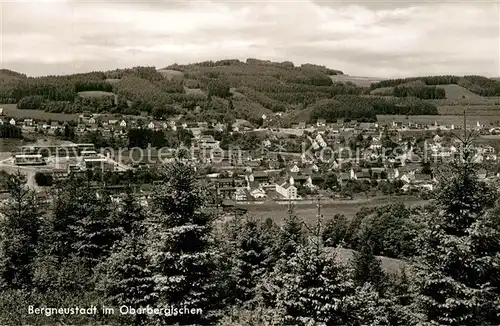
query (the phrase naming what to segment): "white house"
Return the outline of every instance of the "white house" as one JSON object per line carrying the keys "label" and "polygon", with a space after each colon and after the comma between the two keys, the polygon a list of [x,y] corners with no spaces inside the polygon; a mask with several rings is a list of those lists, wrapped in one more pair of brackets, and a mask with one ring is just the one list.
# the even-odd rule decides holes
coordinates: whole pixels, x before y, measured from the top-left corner
{"label": "white house", "polygon": [[16,125],[16,122],[14,118],[10,118],[12,119],[8,122],[12,125]]}
{"label": "white house", "polygon": [[317,127],[325,127],[326,125],[326,120],[324,119],[318,119],[317,122]]}
{"label": "white house", "polygon": [[119,125],[120,127],[125,128],[127,127],[127,124],[125,120],[122,120]]}
{"label": "white house", "polygon": [[289,183],[290,182],[285,182],[281,184],[276,184],[276,192],[277,192],[287,199],[298,199],[297,194],[297,188]]}
{"label": "white house", "polygon": [[251,196],[256,199],[261,199],[266,198],[266,193],[263,189],[259,188],[257,188],[250,191]]}
{"label": "white house", "polygon": [[155,124],[152,122],[151,121],[148,125],[148,128],[151,129],[155,129]]}
{"label": "white house", "polygon": [[297,173],[300,171],[300,170],[297,165],[294,165],[290,170],[290,172]]}
{"label": "white house", "polygon": [[244,188],[236,188],[235,195],[235,200],[238,201],[244,201],[248,199],[247,197],[247,193]]}
{"label": "white house", "polygon": [[318,134],[315,139],[318,144],[323,148],[324,148],[328,145],[326,143],[320,134]]}

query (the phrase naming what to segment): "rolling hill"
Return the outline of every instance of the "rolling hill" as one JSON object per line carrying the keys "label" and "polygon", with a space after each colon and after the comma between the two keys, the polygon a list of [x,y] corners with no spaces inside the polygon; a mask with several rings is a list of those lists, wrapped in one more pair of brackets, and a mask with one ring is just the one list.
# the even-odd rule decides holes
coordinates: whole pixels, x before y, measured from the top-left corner
{"label": "rolling hill", "polygon": [[[174,64],[160,69],[153,67],[140,67],[62,76],[29,77],[23,74],[7,70],[0,70],[0,103],[17,104],[18,109],[41,110],[54,113],[76,113],[86,111],[128,114],[148,114],[160,119],[182,114],[187,120],[197,120],[234,122],[236,118],[245,119],[257,125],[262,123],[261,115],[271,116],[278,112],[295,118],[288,120],[311,121],[321,118],[331,121],[341,118],[362,121],[375,121],[378,115],[423,115],[452,114],[463,106],[487,113],[497,112],[500,101],[495,95],[500,94],[500,81],[478,76],[435,76],[385,80],[381,78],[348,76],[339,70],[311,64],[295,65],[290,61],[276,62],[254,59],[244,61],[231,59],[218,61],[209,61],[183,65]],[[110,101],[112,94],[116,95],[114,101]]]}

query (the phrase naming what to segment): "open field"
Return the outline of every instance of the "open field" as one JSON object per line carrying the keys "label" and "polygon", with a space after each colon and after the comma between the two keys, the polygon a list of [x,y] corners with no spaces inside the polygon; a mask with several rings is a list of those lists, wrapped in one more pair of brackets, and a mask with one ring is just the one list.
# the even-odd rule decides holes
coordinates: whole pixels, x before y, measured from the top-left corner
{"label": "open field", "polygon": [[183,72],[174,70],[166,69],[158,69],[160,70],[156,70],[160,73],[166,78],[169,79],[171,79],[175,77],[183,77]]}
{"label": "open field", "polygon": [[384,88],[379,88],[375,89],[370,92],[371,95],[384,96],[392,96],[393,94],[393,87],[382,87]]}
{"label": "open field", "polygon": [[184,89],[187,95],[188,94],[199,95],[204,96],[206,95],[204,91],[202,89],[196,88],[189,88],[184,86]]}
{"label": "open field", "polygon": [[245,98],[247,97],[243,94],[236,91],[236,88],[232,87],[231,86],[230,91],[233,96],[233,97],[238,98]]}
{"label": "open field", "polygon": [[[390,274],[399,273],[403,267],[407,267],[407,263],[402,260],[381,256],[376,256],[380,259],[382,267],[384,271]],[[353,259],[355,251],[350,249],[342,248],[330,248],[336,255],[336,259],[342,263],[349,263]]]}
{"label": "open field", "polygon": [[120,79],[113,78],[109,78],[105,80],[107,82],[111,84],[115,84],[121,81],[120,80]]}
{"label": "open field", "polygon": [[[426,124],[433,124],[436,122],[440,125],[452,126],[450,125],[453,124],[456,126],[463,126],[463,114],[459,115],[439,115],[417,116],[389,115],[378,115],[377,119],[380,125],[390,124],[394,121],[400,121],[406,123],[410,121],[415,123]],[[487,116],[483,115],[467,115],[467,125],[471,127],[475,127],[478,122],[483,125],[490,126],[491,123],[495,123],[498,119],[500,122],[500,112],[496,115]]]}
{"label": "open field", "polygon": [[52,113],[38,110],[22,110],[18,109],[16,104],[0,104],[0,106],[4,109],[3,111],[5,116],[12,117],[16,119],[33,118],[31,119],[43,120],[64,121],[78,120],[79,115],[77,114],[56,113]]}
{"label": "open field", "polygon": [[437,107],[439,114],[444,115],[458,115],[463,114],[464,109],[468,116],[500,116],[500,105],[466,105],[460,104],[458,105],[441,105]]}
{"label": "open field", "polygon": [[382,78],[372,77],[352,76],[344,75],[330,75],[331,79],[335,82],[351,82],[359,86],[365,87],[369,87],[372,83],[378,82],[385,79]]}
{"label": "open field", "polygon": [[[363,207],[371,207],[398,202],[402,202],[409,206],[422,205],[428,203],[428,201],[413,197],[406,196],[396,197],[392,196],[390,197],[381,197],[366,199],[344,200],[337,200],[330,202],[326,202],[322,203],[321,212],[325,221],[331,219],[336,214],[342,214],[349,218],[354,217],[357,212]],[[237,207],[248,209],[248,215],[258,218],[266,219],[268,217],[273,219],[276,223],[280,224],[287,215],[287,205],[282,205],[271,202],[260,204],[237,204]],[[317,208],[315,204],[301,204],[299,203],[295,205],[295,213],[306,221],[315,223],[317,214]]]}
{"label": "open field", "polygon": [[24,145],[25,143],[23,140],[19,139],[0,139],[0,154],[3,154],[3,152],[15,152],[19,151],[20,147]]}
{"label": "open field", "polygon": [[108,96],[115,96],[115,94],[111,92],[97,91],[85,91],[81,92],[78,92],[78,95],[85,97],[96,98]]}
{"label": "open field", "polygon": [[437,87],[442,88],[445,90],[446,95],[446,99],[450,100],[463,99],[482,99],[482,96],[476,94],[459,85],[454,84],[451,84],[447,85],[437,85]]}

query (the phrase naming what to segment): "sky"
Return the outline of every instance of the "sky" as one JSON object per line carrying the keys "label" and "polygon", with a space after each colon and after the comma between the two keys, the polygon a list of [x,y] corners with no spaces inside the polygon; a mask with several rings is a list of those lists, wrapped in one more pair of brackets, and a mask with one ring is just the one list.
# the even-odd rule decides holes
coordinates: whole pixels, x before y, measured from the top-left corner
{"label": "sky", "polygon": [[473,74],[500,77],[500,0],[492,1],[471,0],[467,1],[388,1],[366,0],[362,2],[323,0],[268,1],[260,0],[190,1],[186,0],[126,1],[99,1],[93,0],[39,1],[1,0],[0,5],[0,68],[15,70],[33,76],[116,69],[137,66],[154,66],[161,68],[174,63],[184,64],[201,61],[234,58],[242,60],[249,58],[277,61],[291,61],[296,64],[313,63],[340,70],[349,75],[387,78],[397,77],[448,74],[460,75]]}

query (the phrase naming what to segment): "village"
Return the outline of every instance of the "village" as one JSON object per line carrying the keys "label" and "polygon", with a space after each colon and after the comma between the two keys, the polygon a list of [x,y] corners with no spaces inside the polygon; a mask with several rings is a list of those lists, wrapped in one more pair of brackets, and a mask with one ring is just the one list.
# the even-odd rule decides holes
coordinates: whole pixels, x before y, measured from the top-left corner
{"label": "village", "polygon": [[[180,119],[165,121],[142,119],[106,119],[102,116],[81,114],[77,122],[41,121],[3,117],[0,122],[20,129],[23,135],[29,135],[38,140],[30,144],[24,143],[13,151],[3,152],[0,169],[10,173],[17,170],[28,175],[29,184],[41,192],[62,180],[75,176],[89,179],[96,188],[103,183],[117,195],[132,184],[135,190],[147,198],[149,186],[155,182],[154,167],[180,156],[197,164],[217,202],[229,201],[247,204],[269,202],[306,202],[318,197],[340,199],[386,195],[411,194],[425,198],[437,185],[434,167],[455,157],[461,144],[459,138],[463,133],[463,125],[416,124],[410,121],[393,121],[389,124],[368,123],[339,120],[333,124],[319,118],[313,125],[302,122],[283,128],[276,124],[256,127],[246,121],[237,120],[231,127],[219,122],[184,122]],[[140,130],[161,133],[184,131],[191,137],[189,146],[163,147],[133,148],[126,146],[130,130]],[[476,159],[484,163],[485,168],[478,175],[487,182],[496,182],[499,178],[495,146],[480,141],[477,145]],[[105,139],[111,137],[122,140],[123,148],[104,148],[93,143],[77,143],[63,139],[69,128],[77,137],[96,132]],[[477,123],[467,126],[467,131],[478,136],[495,135],[499,129]],[[224,132],[230,137],[236,134],[249,136],[252,140],[242,146],[220,138]],[[132,174],[147,174],[147,178],[123,176]],[[263,121],[277,120],[281,117],[263,117]]]}

